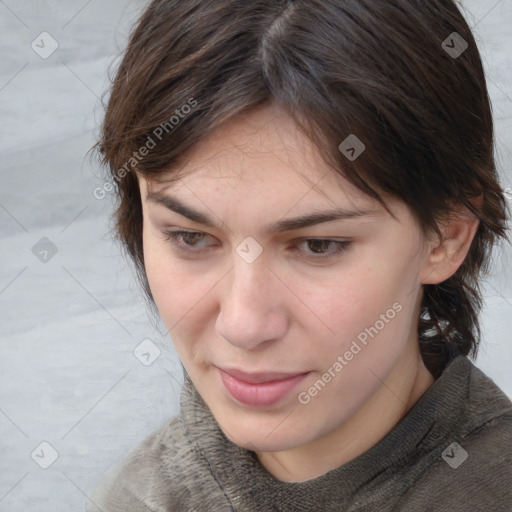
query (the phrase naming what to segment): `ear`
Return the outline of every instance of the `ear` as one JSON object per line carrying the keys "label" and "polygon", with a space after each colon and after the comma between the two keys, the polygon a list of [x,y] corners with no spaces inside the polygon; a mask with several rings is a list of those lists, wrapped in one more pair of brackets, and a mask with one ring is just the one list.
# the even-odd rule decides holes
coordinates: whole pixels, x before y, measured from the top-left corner
{"label": "ear", "polygon": [[462,264],[467,255],[479,225],[479,219],[464,206],[457,206],[442,223],[440,227],[442,235],[441,239],[437,236],[428,241],[427,259],[421,275],[421,284],[438,284],[444,281],[453,275]]}

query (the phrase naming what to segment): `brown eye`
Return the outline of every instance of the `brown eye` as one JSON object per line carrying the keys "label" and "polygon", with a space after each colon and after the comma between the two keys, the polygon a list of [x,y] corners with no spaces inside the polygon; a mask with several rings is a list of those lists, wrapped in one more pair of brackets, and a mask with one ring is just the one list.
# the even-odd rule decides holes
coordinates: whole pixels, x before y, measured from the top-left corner
{"label": "brown eye", "polygon": [[[333,257],[345,251],[351,243],[348,241],[342,241],[326,239],[304,239],[299,243],[304,243],[312,250],[308,251],[300,251],[306,253],[306,258],[320,260]],[[335,247],[331,250],[326,250],[331,246]]]}
{"label": "brown eye", "polygon": [[175,246],[178,251],[185,252],[193,252],[197,253],[202,252],[206,249],[204,246],[195,245],[203,238],[207,236],[203,233],[199,232],[185,231],[164,231],[164,240],[169,241]]}
{"label": "brown eye", "polygon": [[[299,241],[298,245],[304,244],[310,250],[305,250],[293,248],[293,250],[301,253],[300,257],[315,261],[320,261],[335,257],[348,249],[351,242],[327,239],[314,238],[312,239],[304,239]],[[189,255],[200,254],[207,251],[209,247],[205,245],[198,245],[199,242],[207,237],[205,233],[190,231],[164,231],[164,241],[170,241],[177,251]]]}

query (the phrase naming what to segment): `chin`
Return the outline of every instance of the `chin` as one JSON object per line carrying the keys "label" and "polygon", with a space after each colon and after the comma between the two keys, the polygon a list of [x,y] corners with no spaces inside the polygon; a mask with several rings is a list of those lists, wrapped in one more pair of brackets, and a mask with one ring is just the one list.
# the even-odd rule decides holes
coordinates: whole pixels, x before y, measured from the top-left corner
{"label": "chin", "polygon": [[[285,430],[284,425],[268,427],[268,422],[259,426],[256,422],[252,421],[246,428],[238,423],[235,425],[228,425],[227,430],[221,426],[222,431],[229,440],[240,447],[253,451],[260,452],[278,452],[288,450],[307,442],[307,439],[300,439],[291,431],[289,425]],[[275,423],[279,425],[280,420]]]}
{"label": "chin", "polygon": [[297,446],[287,435],[287,440],[277,438],[271,440],[260,435],[258,436],[230,436],[225,432],[224,432],[230,441],[242,448],[256,452],[279,452],[289,450]]}

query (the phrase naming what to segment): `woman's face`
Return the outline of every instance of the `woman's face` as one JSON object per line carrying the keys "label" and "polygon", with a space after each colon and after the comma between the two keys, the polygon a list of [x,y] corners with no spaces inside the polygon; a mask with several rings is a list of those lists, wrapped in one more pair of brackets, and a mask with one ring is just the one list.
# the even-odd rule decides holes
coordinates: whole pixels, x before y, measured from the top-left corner
{"label": "woman's face", "polygon": [[[335,431],[368,404],[393,372],[406,372],[418,363],[417,320],[421,286],[428,249],[406,205],[398,202],[389,203],[400,221],[396,221],[377,203],[331,171],[285,113],[274,106],[267,106],[236,120],[230,121],[194,149],[182,170],[183,175],[177,183],[149,182],[139,176],[143,209],[143,240],[146,271],[154,300],[186,370],[227,437],[237,444],[259,451],[281,451],[305,444]],[[339,219],[321,223],[323,215],[340,209]],[[173,241],[168,234],[185,231]]]}

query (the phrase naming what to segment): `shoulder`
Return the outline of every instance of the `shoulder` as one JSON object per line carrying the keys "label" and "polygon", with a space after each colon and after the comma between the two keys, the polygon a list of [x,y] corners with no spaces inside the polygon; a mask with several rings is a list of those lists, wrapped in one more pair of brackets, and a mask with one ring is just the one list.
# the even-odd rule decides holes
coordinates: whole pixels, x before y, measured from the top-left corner
{"label": "shoulder", "polygon": [[178,415],[168,420],[160,427],[149,435],[122,460],[108,470],[89,495],[87,502],[87,512],[148,512],[187,511],[204,504],[208,510],[210,506],[217,506],[216,510],[223,511],[224,495],[201,454],[185,435]]}
{"label": "shoulder", "polygon": [[[454,439],[460,445],[462,452],[461,464],[446,468],[452,474],[456,472],[462,489],[466,490],[468,496],[473,497],[481,504],[481,510],[487,509],[488,504],[493,504],[493,510],[510,510],[512,502],[512,402],[496,383],[481,370],[473,364],[470,378],[466,422],[458,440]],[[451,454],[447,452],[444,457],[448,461]]]}
{"label": "shoulder", "polygon": [[512,402],[491,378],[467,360],[467,393],[465,393],[465,412],[457,428],[447,433],[436,452],[432,453],[433,461],[422,477],[400,501],[403,510],[408,510],[418,503],[428,503],[431,511],[440,510],[466,510],[470,505],[473,512],[484,512],[491,510],[498,512],[510,512],[512,505]]}
{"label": "shoulder", "polygon": [[[458,431],[452,433],[453,441],[458,443],[466,453],[462,452],[465,459],[456,469],[466,482],[473,482],[480,487],[485,483],[488,489],[500,488],[502,492],[507,488],[509,501],[512,497],[512,401],[491,378],[471,362],[471,368],[468,379],[466,413]],[[448,463],[448,469],[452,469]]]}
{"label": "shoulder", "polygon": [[455,511],[470,510],[474,512],[510,512],[512,505],[512,415],[506,414],[489,422],[484,426],[465,437],[452,436],[436,455],[433,462],[423,476],[400,501],[398,510],[417,510],[420,503],[423,507],[428,503],[428,511],[449,510]]}

